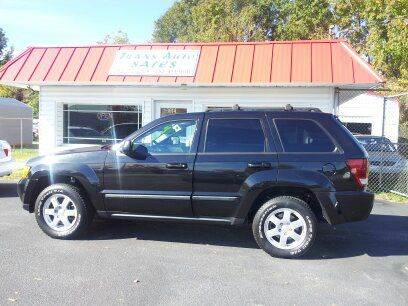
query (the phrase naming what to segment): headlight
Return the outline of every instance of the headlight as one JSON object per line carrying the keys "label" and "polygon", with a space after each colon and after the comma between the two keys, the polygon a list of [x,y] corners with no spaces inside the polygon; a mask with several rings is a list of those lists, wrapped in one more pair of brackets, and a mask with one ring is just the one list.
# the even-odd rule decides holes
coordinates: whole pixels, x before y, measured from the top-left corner
{"label": "headlight", "polygon": [[29,173],[31,168],[28,166],[26,165],[25,164],[21,170],[21,178],[23,179],[28,177]]}

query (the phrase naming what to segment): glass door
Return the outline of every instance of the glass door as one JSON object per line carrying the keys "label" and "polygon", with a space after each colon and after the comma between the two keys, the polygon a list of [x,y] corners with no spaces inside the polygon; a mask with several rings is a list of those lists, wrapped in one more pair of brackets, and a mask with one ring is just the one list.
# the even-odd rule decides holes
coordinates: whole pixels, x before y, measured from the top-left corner
{"label": "glass door", "polygon": [[180,114],[185,113],[192,112],[192,102],[167,101],[165,102],[155,102],[155,117],[156,119],[164,116],[175,114]]}

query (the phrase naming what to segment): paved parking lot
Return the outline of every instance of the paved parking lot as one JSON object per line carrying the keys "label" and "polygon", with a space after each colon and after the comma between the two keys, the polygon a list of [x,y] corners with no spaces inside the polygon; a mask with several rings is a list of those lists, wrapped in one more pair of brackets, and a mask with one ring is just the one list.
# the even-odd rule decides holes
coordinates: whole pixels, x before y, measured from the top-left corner
{"label": "paved parking lot", "polygon": [[274,259],[256,247],[248,228],[153,222],[99,221],[94,223],[89,233],[80,240],[72,241],[53,240],[44,235],[37,227],[33,216],[23,211],[16,196],[14,184],[0,184],[0,304],[110,304],[115,303],[122,304],[252,304],[260,305],[283,304],[331,304],[341,305],[354,304],[383,304],[408,305],[408,205],[377,202],[373,213],[367,221],[335,227],[321,226],[319,236],[314,249],[306,258],[295,260]]}

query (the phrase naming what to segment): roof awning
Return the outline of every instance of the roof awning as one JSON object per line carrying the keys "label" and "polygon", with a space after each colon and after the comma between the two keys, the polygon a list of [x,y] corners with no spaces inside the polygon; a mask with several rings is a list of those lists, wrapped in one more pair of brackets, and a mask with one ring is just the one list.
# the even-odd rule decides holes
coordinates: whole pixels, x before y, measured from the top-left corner
{"label": "roof awning", "polygon": [[[271,41],[264,42],[152,44],[124,45],[108,45],[51,47],[30,47],[0,68],[0,84],[15,86],[66,85],[128,85],[151,86],[180,86],[181,84],[189,86],[333,86],[376,87],[385,81],[351,47],[348,43],[342,40],[314,40],[312,41]],[[176,59],[172,62],[164,61],[164,57]],[[148,68],[142,66],[141,59],[146,59],[145,63]]]}

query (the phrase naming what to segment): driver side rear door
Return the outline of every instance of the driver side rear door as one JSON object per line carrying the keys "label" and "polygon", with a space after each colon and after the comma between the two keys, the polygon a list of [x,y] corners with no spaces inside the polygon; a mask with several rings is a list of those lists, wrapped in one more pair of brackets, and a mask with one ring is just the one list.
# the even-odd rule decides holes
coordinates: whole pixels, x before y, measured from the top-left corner
{"label": "driver side rear door", "polygon": [[130,157],[118,151],[110,151],[105,164],[104,187],[103,194],[104,194],[106,210],[112,213],[118,213],[142,215],[167,216],[183,216],[192,217],[191,199],[193,178],[193,168],[198,144],[199,132],[201,128],[203,114],[184,114],[179,116],[173,116],[169,119],[163,118],[155,125],[132,140],[134,145],[142,144],[146,146],[149,153],[146,159],[140,160]]}

